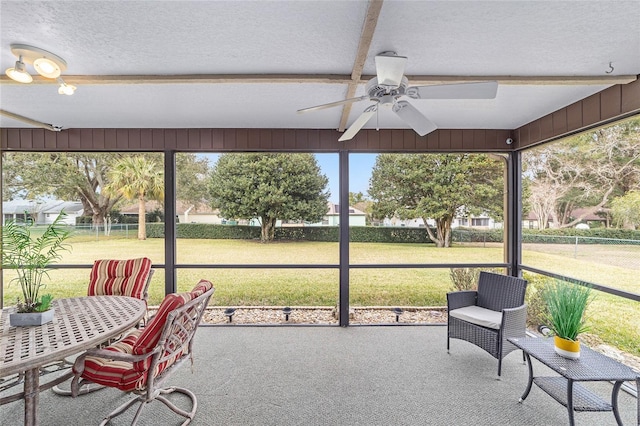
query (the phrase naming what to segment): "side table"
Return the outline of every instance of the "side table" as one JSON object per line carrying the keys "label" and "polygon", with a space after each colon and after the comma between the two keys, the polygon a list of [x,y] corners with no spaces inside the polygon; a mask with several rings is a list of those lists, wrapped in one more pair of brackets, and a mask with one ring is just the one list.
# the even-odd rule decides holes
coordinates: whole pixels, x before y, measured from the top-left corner
{"label": "side table", "polygon": [[[510,343],[524,351],[529,371],[529,379],[527,387],[519,401],[525,401],[534,383],[541,389],[558,402],[567,408],[569,416],[569,425],[574,426],[574,411],[613,411],[617,424],[622,425],[618,407],[618,393],[624,381],[634,381],[640,391],[640,373],[608,357],[582,345],[580,358],[576,360],[567,359],[556,354],[551,340],[547,338],[509,338]],[[582,381],[607,381],[614,382],[610,404],[577,382]],[[545,377],[541,376],[534,377],[531,356],[560,375],[558,376]],[[637,399],[638,426],[640,426],[640,398]]]}

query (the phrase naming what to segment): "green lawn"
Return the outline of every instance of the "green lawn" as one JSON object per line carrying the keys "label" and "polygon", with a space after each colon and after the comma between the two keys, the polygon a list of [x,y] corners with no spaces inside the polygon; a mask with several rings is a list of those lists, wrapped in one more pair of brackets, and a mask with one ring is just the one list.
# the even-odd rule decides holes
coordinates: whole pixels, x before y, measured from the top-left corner
{"label": "green lawn", "polygon": [[[265,269],[178,269],[178,290],[188,290],[202,277],[214,282],[216,290],[212,303],[221,306],[334,306],[338,298],[339,275],[337,268]],[[253,241],[231,240],[177,240],[178,263],[189,264],[207,263],[223,265],[240,264],[300,264],[337,265],[339,257],[338,244],[321,242],[278,242],[266,245]],[[350,301],[353,306],[442,306],[446,304],[446,292],[450,290],[449,269],[354,269],[350,270]],[[351,264],[381,264],[503,262],[502,246],[498,244],[475,246],[457,245],[449,249],[437,249],[431,245],[417,244],[353,243],[349,246]],[[637,279],[638,271],[613,261],[605,261],[612,256],[626,256],[630,253],[623,247],[606,247],[607,255],[596,251],[594,255],[572,258],[550,246],[548,253],[538,247],[524,252],[526,264],[572,276],[590,276],[592,281],[640,294],[640,283]],[[640,304],[600,293],[589,310],[594,332],[607,342],[640,356]],[[164,241],[160,239],[139,241],[132,239],[78,237],[72,239],[72,251],[63,255],[62,264],[90,264],[97,258],[121,258],[149,256],[155,264],[164,263]],[[46,291],[58,298],[85,295],[90,268],[50,271],[51,283]],[[164,270],[156,270],[150,288],[150,304],[158,304],[164,295]],[[4,271],[4,305],[12,305],[21,292],[16,284],[7,285],[14,275],[12,271]]]}

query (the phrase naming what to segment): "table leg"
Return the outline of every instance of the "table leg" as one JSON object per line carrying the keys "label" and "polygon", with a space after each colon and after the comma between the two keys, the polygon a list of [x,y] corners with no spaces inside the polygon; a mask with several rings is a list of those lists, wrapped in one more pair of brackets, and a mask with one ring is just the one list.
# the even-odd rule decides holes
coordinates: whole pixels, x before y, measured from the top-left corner
{"label": "table leg", "polygon": [[618,405],[618,397],[619,391],[623,383],[622,381],[616,381],[613,388],[612,392],[611,403],[613,408],[613,412],[616,419],[617,424],[620,426],[623,424],[619,414]]}
{"label": "table leg", "polygon": [[24,394],[25,407],[24,412],[24,426],[36,426],[38,423],[37,410],[39,395],[39,368],[36,368],[25,371]]}
{"label": "table leg", "polygon": [[523,351],[524,356],[525,355],[529,373],[529,378],[527,386],[522,396],[520,397],[519,402],[522,403],[527,397],[532,387],[534,375],[533,377],[533,371],[531,359],[529,354],[525,351]]}
{"label": "table leg", "polygon": [[575,422],[574,423],[573,390],[573,380],[569,379],[567,379],[567,408],[569,416],[569,422],[570,426],[574,426]]}

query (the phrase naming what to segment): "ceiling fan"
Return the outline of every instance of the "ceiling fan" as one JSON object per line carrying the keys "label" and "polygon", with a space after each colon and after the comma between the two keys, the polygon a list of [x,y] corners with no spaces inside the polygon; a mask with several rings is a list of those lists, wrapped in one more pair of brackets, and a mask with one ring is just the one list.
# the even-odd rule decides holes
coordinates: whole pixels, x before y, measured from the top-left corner
{"label": "ceiling fan", "polygon": [[409,86],[408,80],[403,74],[408,57],[399,56],[394,52],[386,51],[379,54],[375,58],[377,77],[368,81],[365,89],[366,95],[362,96],[324,104],[298,110],[298,114],[366,100],[372,102],[341,136],[338,141],[344,141],[352,139],[357,133],[378,111],[380,107],[389,108],[421,136],[425,135],[437,129],[436,125],[426,117],[406,99],[420,100],[431,99],[492,99],[496,97],[498,84],[496,81],[420,86]]}

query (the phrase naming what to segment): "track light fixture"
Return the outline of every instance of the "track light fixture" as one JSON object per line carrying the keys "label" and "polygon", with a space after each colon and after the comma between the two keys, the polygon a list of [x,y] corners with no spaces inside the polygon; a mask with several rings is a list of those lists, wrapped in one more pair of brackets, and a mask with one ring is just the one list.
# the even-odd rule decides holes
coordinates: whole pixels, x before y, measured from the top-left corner
{"label": "track light fixture", "polygon": [[33,65],[37,73],[46,78],[58,80],[61,85],[57,93],[68,95],[72,95],[76,89],[74,85],[67,84],[60,78],[61,74],[67,67],[66,61],[57,55],[42,49],[32,46],[21,44],[11,44],[10,47],[13,54],[19,58],[14,67],[6,70],[6,75],[16,81],[23,83],[30,83],[34,80],[26,70],[25,62]]}
{"label": "track light fixture", "polygon": [[76,89],[76,86],[69,84],[68,84],[60,77],[59,76],[56,80],[60,85],[58,89],[58,93],[60,94],[69,95],[73,95]]}
{"label": "track light fixture", "polygon": [[33,80],[32,76],[26,71],[26,66],[22,60],[22,56],[19,56],[19,59],[16,61],[15,66],[6,70],[6,75],[12,79],[18,82],[23,83],[31,83]]}

